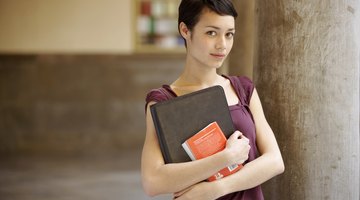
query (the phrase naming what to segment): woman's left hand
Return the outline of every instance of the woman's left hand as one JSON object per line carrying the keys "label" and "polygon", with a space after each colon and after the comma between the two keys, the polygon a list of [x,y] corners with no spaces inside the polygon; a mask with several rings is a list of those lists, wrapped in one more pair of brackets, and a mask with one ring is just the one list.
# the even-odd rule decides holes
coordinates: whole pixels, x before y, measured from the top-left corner
{"label": "woman's left hand", "polygon": [[201,200],[213,200],[217,198],[216,195],[216,190],[213,186],[212,182],[206,182],[204,181],[189,187],[179,192],[175,193],[174,194],[174,199],[179,200],[194,200],[192,199]]}

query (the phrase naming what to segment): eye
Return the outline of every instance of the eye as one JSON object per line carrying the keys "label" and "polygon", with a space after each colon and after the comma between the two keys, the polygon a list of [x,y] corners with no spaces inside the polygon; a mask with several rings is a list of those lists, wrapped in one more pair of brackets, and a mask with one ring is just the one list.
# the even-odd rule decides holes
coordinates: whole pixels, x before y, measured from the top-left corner
{"label": "eye", "polygon": [[210,36],[215,36],[216,34],[216,32],[214,31],[207,31],[206,34]]}
{"label": "eye", "polygon": [[230,39],[233,38],[233,37],[235,33],[233,32],[229,32],[226,34],[226,38]]}

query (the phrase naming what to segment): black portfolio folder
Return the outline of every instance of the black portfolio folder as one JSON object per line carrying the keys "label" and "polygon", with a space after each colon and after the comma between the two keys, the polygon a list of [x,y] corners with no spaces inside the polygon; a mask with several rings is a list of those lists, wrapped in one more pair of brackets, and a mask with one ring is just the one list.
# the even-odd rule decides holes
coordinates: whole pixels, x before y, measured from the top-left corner
{"label": "black portfolio folder", "polygon": [[212,122],[216,121],[217,122],[227,138],[235,131],[230,114],[227,102],[223,88],[220,86],[214,86],[191,93],[152,105],[150,108],[162,153],[166,163],[175,163],[179,162],[190,161],[189,157],[184,150],[181,145],[183,142]]}

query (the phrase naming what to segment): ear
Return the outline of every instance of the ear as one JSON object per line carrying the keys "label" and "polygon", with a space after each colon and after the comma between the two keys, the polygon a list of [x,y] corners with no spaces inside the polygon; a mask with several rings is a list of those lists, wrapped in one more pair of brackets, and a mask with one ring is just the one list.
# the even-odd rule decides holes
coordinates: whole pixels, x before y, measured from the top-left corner
{"label": "ear", "polygon": [[179,25],[179,28],[181,36],[185,39],[187,39],[190,35],[190,31],[187,27],[187,25],[183,22],[182,21]]}

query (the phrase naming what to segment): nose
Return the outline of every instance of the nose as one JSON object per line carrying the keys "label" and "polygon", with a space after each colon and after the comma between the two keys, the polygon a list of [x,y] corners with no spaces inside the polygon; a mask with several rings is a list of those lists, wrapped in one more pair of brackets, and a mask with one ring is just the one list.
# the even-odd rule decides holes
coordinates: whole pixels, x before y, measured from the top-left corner
{"label": "nose", "polygon": [[219,50],[225,50],[226,48],[226,38],[222,36],[219,36],[216,42],[216,44],[215,48]]}

